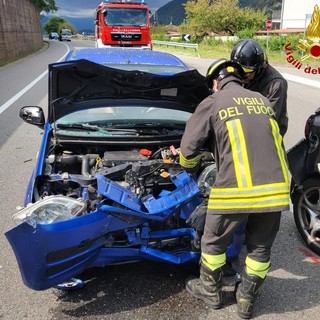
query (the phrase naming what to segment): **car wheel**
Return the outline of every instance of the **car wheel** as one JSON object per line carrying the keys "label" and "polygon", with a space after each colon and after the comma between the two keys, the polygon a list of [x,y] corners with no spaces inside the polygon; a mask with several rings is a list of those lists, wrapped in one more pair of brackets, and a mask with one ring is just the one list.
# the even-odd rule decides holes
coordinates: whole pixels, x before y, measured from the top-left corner
{"label": "car wheel", "polygon": [[295,223],[298,230],[302,238],[309,248],[314,252],[320,256],[320,178],[312,178],[303,182],[302,190],[295,190],[296,194],[293,199],[293,211]]}

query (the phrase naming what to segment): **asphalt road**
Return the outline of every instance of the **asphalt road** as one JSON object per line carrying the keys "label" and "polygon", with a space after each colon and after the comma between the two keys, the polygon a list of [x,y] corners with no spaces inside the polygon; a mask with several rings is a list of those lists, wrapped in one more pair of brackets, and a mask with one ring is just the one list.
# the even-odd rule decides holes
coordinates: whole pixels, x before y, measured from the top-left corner
{"label": "asphalt road", "polygon": [[[81,278],[86,281],[86,286],[79,291],[67,293],[54,289],[38,292],[27,288],[23,284],[14,255],[3,233],[12,227],[11,215],[16,212],[16,207],[23,204],[24,192],[35,161],[36,153],[39,147],[42,130],[24,123],[18,116],[20,107],[26,105],[39,105],[46,108],[47,77],[46,72],[47,64],[61,59],[71,47],[94,46],[91,42],[72,41],[68,44],[50,40],[50,47],[36,54],[10,65],[0,68],[0,157],[1,161],[0,180],[0,212],[1,216],[0,235],[0,319],[10,320],[17,319],[84,319],[88,320],[113,319],[120,320],[179,319],[238,319],[233,296],[233,278],[225,278],[225,307],[220,310],[211,310],[200,301],[193,299],[185,290],[185,279],[198,271],[197,266],[177,266],[150,262],[91,269],[82,274]],[[317,319],[320,313],[319,295],[320,281],[320,258],[309,251],[301,240],[295,227],[291,212],[285,212],[278,235],[273,248],[271,269],[256,303],[254,315],[255,319]],[[289,81],[288,109],[290,122],[285,144],[288,149],[302,137],[305,120],[319,105],[320,97],[319,89],[313,86],[302,84],[307,81],[302,79],[302,83]],[[181,56],[186,63],[204,73],[212,60]],[[278,68],[281,72],[302,77],[307,76],[292,68]],[[239,267],[243,265],[244,248]],[[313,80],[319,80],[318,75]]]}

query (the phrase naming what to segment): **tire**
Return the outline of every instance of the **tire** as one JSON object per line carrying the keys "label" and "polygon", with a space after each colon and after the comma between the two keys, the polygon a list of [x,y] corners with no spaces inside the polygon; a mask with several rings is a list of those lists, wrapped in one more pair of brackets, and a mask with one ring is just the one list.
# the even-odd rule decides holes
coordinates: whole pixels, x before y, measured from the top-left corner
{"label": "tire", "polygon": [[320,256],[320,177],[314,177],[309,179],[302,183],[302,187],[303,193],[299,190],[295,190],[295,195],[293,199],[293,211],[295,223],[298,230],[303,240],[310,249],[315,253]]}

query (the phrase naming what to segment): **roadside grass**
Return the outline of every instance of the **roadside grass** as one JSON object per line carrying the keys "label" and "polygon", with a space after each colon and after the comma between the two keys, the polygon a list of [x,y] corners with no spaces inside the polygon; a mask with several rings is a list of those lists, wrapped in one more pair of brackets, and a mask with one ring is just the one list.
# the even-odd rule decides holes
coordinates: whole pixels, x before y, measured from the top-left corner
{"label": "roadside grass", "polygon": [[[153,46],[154,50],[164,51],[169,52],[175,54],[182,54],[196,57],[217,59],[222,58],[229,58],[233,47],[233,43],[228,44],[224,44],[212,45],[212,46],[200,44],[197,51],[192,48],[188,48],[169,46],[154,44]],[[270,51],[269,49],[267,53],[269,62],[273,65],[278,66],[294,67],[293,65],[287,62],[287,56],[284,48],[283,51]],[[314,59],[308,59],[308,65],[316,65],[318,62]],[[298,60],[302,57],[302,53],[299,52],[294,54]]]}

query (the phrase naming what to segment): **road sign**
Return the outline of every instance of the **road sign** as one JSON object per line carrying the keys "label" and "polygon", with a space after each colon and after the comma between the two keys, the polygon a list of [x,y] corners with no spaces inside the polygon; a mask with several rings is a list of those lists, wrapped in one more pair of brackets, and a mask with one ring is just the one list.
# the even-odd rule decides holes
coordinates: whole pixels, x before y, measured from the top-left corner
{"label": "road sign", "polygon": [[272,28],[272,20],[267,20],[266,23],[266,28],[267,30],[271,30]]}
{"label": "road sign", "polygon": [[183,34],[182,36],[182,40],[186,41],[190,41],[190,34]]}

